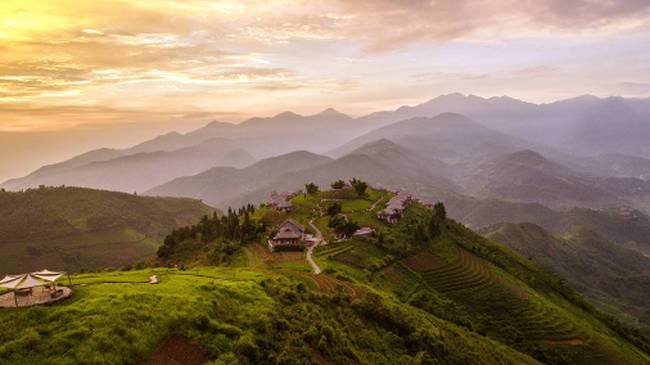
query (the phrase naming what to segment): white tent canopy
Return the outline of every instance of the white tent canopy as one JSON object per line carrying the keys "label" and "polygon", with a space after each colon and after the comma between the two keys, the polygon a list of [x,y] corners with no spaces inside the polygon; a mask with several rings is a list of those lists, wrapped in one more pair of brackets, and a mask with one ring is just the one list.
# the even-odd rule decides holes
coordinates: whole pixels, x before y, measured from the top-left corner
{"label": "white tent canopy", "polygon": [[40,279],[41,279],[45,280],[49,282],[53,282],[60,278],[65,273],[61,272],[59,272],[51,271],[46,269],[42,269],[44,270],[37,272],[33,272],[32,275]]}
{"label": "white tent canopy", "polygon": [[43,286],[47,284],[42,281],[38,280],[28,273],[25,277],[25,279],[20,282],[21,283],[16,286],[16,289],[25,289]]}
{"label": "white tent canopy", "polygon": [[53,282],[60,278],[63,274],[58,274],[51,276],[47,276],[43,275],[33,274],[34,277],[45,280],[49,282]]}
{"label": "white tent canopy", "polygon": [[32,288],[40,286],[44,286],[51,282],[54,282],[61,277],[65,273],[50,271],[46,269],[41,271],[32,273],[15,275],[6,275],[0,282],[0,286],[6,288],[14,290]]}
{"label": "white tent canopy", "polygon": [[45,276],[52,276],[61,275],[64,273],[62,272],[58,272],[52,271],[45,269],[41,270],[43,271],[33,272],[32,275]]}
{"label": "white tent canopy", "polygon": [[0,281],[0,286],[6,287],[8,287],[3,284],[8,284],[8,285],[12,282],[22,278],[25,276],[23,275],[7,275],[1,280]]}

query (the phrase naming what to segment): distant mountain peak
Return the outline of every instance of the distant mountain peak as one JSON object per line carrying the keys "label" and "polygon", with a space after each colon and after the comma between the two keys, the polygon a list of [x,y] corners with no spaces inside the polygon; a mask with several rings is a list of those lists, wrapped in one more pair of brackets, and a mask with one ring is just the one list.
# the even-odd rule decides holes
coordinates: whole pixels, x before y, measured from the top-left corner
{"label": "distant mountain peak", "polygon": [[278,114],[273,117],[274,118],[297,118],[302,116],[291,111],[285,111],[283,112]]}
{"label": "distant mountain peak", "polygon": [[315,115],[316,116],[328,116],[335,117],[337,116],[348,117],[346,114],[342,113],[335,109],[331,107],[329,108],[328,108]]}
{"label": "distant mountain peak", "polygon": [[474,95],[466,95],[459,92],[453,92],[455,93],[444,94],[437,97],[436,99],[453,98],[465,98]]}

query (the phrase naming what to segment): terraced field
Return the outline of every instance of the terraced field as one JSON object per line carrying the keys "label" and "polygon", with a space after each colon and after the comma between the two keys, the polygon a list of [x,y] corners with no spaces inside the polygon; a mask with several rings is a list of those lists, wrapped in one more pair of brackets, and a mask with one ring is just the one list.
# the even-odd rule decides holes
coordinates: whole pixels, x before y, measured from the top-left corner
{"label": "terraced field", "polygon": [[405,260],[407,267],[418,273],[426,286],[449,297],[455,301],[471,308],[481,308],[483,313],[487,313],[492,317],[491,321],[514,327],[513,330],[518,331],[523,338],[548,344],[563,344],[580,345],[584,343],[583,334],[576,330],[576,326],[570,319],[566,318],[558,311],[530,300],[526,292],[506,282],[495,273],[492,269],[471,253],[463,249],[458,249],[458,259],[451,263],[440,264],[439,260],[428,260],[428,266],[420,259]]}
{"label": "terraced field", "polygon": [[318,247],[315,251],[315,256],[321,258],[325,258],[337,255],[353,249],[353,245],[349,243],[344,243],[340,244],[331,244],[324,246]]}
{"label": "terraced field", "polygon": [[483,264],[470,253],[461,249],[459,252],[459,259],[451,264],[441,266],[435,269],[425,271],[421,273],[422,277],[429,286],[437,291],[444,293],[449,293],[455,291],[482,288],[494,284],[496,279],[494,275],[487,266]]}
{"label": "terraced field", "polygon": [[515,314],[521,321],[521,325],[519,329],[527,339],[538,340],[553,344],[554,342],[561,343],[561,341],[569,341],[573,340],[573,343],[578,343],[575,340],[581,339],[582,334],[577,330],[575,325],[570,321],[563,318],[555,311],[529,301],[529,305],[523,308],[521,312]]}

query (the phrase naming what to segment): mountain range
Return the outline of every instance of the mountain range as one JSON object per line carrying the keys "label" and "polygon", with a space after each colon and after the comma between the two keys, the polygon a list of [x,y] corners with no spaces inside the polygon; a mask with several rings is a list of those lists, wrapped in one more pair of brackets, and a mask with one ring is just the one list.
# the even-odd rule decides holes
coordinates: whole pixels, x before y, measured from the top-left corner
{"label": "mountain range", "polygon": [[[2,186],[10,190],[57,183],[78,184],[78,176],[74,174],[52,177],[60,173],[60,169],[78,168],[96,162],[101,162],[141,153],[178,151],[196,146],[211,139],[227,139],[257,160],[301,150],[338,157],[367,143],[381,138],[398,139],[412,148],[417,147],[439,159],[466,158],[474,160],[487,154],[505,153],[530,148],[584,173],[621,177],[647,177],[650,172],[650,149],[646,142],[650,136],[647,120],[650,115],[650,101],[646,99],[602,98],[584,96],[548,104],[534,104],[507,97],[483,98],[471,95],[451,94],[438,97],[419,105],[401,107],[395,110],[374,113],[354,119],[331,108],[307,117],[287,111],[270,118],[253,118],[236,125],[216,121],[194,131],[183,134],[172,132],[123,150],[100,149],[86,153],[61,163],[42,168],[23,178],[7,181]],[[242,166],[246,161],[215,160],[213,165]],[[142,189],[141,184],[127,182],[118,187],[128,191]],[[439,123],[427,123],[422,131],[417,131],[423,119],[438,117]],[[99,183],[89,178],[88,187],[103,187]],[[200,172],[180,172],[171,178]],[[453,117],[444,113],[461,114],[468,118]],[[167,181],[155,181],[154,186]]]}

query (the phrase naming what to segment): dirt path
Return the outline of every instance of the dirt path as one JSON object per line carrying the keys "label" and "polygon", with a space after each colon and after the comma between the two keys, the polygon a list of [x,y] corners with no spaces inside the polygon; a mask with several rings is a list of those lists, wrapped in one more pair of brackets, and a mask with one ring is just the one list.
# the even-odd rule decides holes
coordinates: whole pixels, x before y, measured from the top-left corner
{"label": "dirt path", "polygon": [[377,201],[376,200],[368,210],[371,211],[373,211],[378,203],[380,203],[383,199],[383,197],[380,197]]}
{"label": "dirt path", "polygon": [[579,346],[584,344],[584,340],[576,338],[575,339],[559,340],[544,340],[543,342],[550,345],[566,345]]}
{"label": "dirt path", "polygon": [[313,249],[323,242],[323,237],[322,233],[313,223],[313,219],[308,222],[310,226],[316,233],[316,242],[307,249],[307,260],[312,267],[315,274],[320,274],[321,270],[313,258]]}

